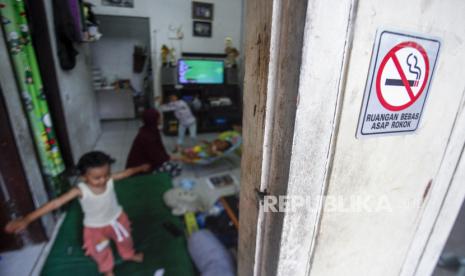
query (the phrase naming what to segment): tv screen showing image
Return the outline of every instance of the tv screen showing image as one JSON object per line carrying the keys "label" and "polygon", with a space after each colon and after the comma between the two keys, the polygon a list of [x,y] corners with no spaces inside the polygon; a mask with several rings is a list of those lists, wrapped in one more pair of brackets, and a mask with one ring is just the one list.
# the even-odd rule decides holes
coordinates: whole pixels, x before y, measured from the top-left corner
{"label": "tv screen showing image", "polygon": [[224,62],[216,60],[205,60],[183,59],[178,60],[178,82],[181,84],[224,84]]}

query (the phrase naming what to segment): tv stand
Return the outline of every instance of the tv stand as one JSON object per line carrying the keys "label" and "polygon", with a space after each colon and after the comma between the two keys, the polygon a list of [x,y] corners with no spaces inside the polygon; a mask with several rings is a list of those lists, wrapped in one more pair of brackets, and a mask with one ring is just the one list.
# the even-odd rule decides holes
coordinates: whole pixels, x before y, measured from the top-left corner
{"label": "tv stand", "polygon": [[[199,133],[206,132],[216,132],[231,129],[233,124],[241,124],[242,119],[241,96],[240,89],[238,84],[209,85],[195,84],[184,85],[166,84],[162,84],[162,102],[167,103],[171,94],[175,93],[179,95],[179,98],[187,102],[197,120],[197,129]],[[164,112],[163,121],[163,132],[167,135],[177,135],[178,126],[178,122],[174,115],[174,112]],[[199,109],[195,109],[194,98],[199,98],[201,105]]]}

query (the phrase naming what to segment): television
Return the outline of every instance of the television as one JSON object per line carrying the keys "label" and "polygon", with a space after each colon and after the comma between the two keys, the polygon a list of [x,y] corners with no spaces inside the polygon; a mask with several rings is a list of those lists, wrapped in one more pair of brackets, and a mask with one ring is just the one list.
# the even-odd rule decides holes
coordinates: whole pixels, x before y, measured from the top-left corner
{"label": "television", "polygon": [[178,84],[224,84],[224,61],[220,60],[193,59],[192,59],[179,59],[178,62]]}

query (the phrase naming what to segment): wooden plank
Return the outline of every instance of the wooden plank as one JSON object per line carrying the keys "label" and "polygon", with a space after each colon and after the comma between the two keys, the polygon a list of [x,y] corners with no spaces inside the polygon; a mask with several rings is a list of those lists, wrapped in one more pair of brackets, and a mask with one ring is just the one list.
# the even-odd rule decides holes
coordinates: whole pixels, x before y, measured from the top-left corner
{"label": "wooden plank", "polygon": [[287,192],[287,196],[311,196],[314,200],[311,211],[306,206],[296,207],[295,211],[285,213],[283,225],[280,250],[276,275],[291,275],[300,276],[309,275],[313,252],[317,238],[323,202],[320,196],[324,195],[328,184],[334,152],[334,142],[337,136],[338,121],[347,72],[348,59],[351,46],[354,17],[356,5],[353,0],[337,1],[309,1],[307,11],[304,35],[304,44],[299,85],[299,92],[293,138],[294,137]]}
{"label": "wooden plank", "polygon": [[273,1],[265,0],[247,0],[245,25],[247,30],[245,38],[245,63],[243,124],[243,154],[241,164],[241,185],[239,215],[239,236],[238,259],[238,276],[253,275],[255,252],[256,231],[258,211],[255,190],[260,188],[264,134],[264,127],[266,112],[268,73],[270,55],[270,42],[272,7]]}
{"label": "wooden plank", "polygon": [[[11,126],[11,121],[6,110],[6,106],[1,88],[0,89],[0,130],[0,153],[0,179],[1,183],[0,198],[3,202],[0,205],[0,225],[6,225],[7,222],[16,217],[23,216],[35,209],[33,203],[23,166],[21,161],[13,132]],[[44,229],[41,226],[39,221],[35,221],[20,235],[4,234],[0,235],[0,252],[20,248],[24,245],[42,242],[46,240]]]}
{"label": "wooden plank", "polygon": [[[287,189],[294,129],[299,83],[303,43],[303,35],[305,26],[307,6],[307,0],[283,0],[274,2],[273,13],[271,56],[269,80],[269,90],[269,95],[273,95],[273,101],[266,109],[271,110],[272,116],[267,116],[271,121],[266,132],[268,136],[266,146],[270,152],[265,156],[269,158],[267,171],[262,170],[265,185],[270,195],[277,196],[286,195]],[[282,227],[284,214],[279,212],[268,212],[263,214],[262,230],[260,243],[256,248],[260,251],[257,270],[257,275],[276,275],[277,263],[280,251]]]}

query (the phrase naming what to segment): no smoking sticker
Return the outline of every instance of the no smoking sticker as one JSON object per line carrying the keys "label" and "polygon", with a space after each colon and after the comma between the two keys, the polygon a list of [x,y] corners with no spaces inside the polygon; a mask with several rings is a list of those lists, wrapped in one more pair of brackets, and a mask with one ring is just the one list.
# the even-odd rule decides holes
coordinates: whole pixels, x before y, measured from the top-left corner
{"label": "no smoking sticker", "polygon": [[417,130],[428,94],[440,47],[440,39],[385,30],[380,30],[377,34],[371,61],[370,69],[365,90],[364,98],[358,124],[357,137],[377,135],[388,135],[412,132]]}

